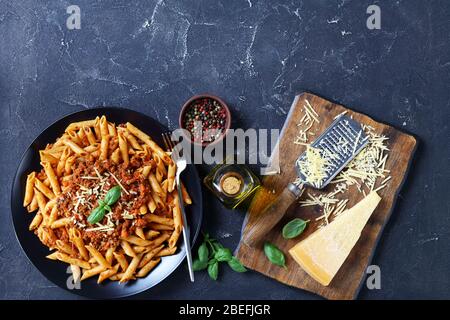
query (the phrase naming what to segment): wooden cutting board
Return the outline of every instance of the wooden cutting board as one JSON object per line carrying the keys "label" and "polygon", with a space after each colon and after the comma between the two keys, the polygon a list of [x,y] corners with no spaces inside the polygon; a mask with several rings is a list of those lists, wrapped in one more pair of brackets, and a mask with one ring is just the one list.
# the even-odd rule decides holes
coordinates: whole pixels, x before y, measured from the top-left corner
{"label": "wooden cutting board", "polygon": [[[401,132],[390,126],[375,121],[367,116],[326,100],[310,93],[304,93],[295,97],[281,133],[278,143],[278,149],[271,157],[279,156],[280,166],[280,174],[263,177],[263,187],[255,196],[248,210],[242,233],[245,234],[248,226],[252,225],[255,216],[281,192],[289,182],[294,181],[296,177],[294,165],[296,159],[306,149],[304,145],[293,144],[299,130],[298,124],[304,115],[304,107],[307,99],[318,114],[320,122],[315,124],[309,131],[315,134],[307,142],[312,141],[332,123],[335,117],[345,111],[357,121],[363,124],[373,126],[375,132],[383,134],[389,138],[388,142],[389,154],[385,168],[391,171],[391,178],[386,187],[378,192],[382,199],[363,231],[360,238],[336,276],[328,287],[322,286],[301,269],[289,254],[288,250],[317,229],[320,223],[314,220],[322,214],[320,207],[316,206],[302,207],[297,203],[293,204],[279,224],[272,229],[265,239],[275,244],[285,253],[287,269],[282,268],[270,263],[265,256],[262,247],[252,249],[241,242],[236,252],[239,258],[245,266],[286,284],[312,292],[329,299],[355,299],[365,279],[367,267],[370,263],[380,235],[390,216],[397,196],[404,180],[414,152],[416,148],[416,139],[412,136]],[[281,235],[281,230],[285,223],[289,221],[295,217],[312,220],[305,232],[295,239],[285,240]],[[351,208],[365,196],[352,185],[342,197],[349,198],[347,208]],[[306,189],[303,198],[309,190],[315,194],[330,192],[335,186],[330,185],[322,191]]]}

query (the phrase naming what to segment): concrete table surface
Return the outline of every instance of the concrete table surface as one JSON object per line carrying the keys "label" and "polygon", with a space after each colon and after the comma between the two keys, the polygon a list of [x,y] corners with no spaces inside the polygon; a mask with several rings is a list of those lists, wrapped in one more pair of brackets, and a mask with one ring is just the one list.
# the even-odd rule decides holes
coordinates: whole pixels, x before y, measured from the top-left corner
{"label": "concrete table surface", "polygon": [[[289,1],[227,0],[75,1],[81,10],[81,30],[68,30],[66,8],[73,3],[65,1],[0,0],[0,299],[77,299],[80,298],[55,286],[43,277],[28,261],[15,238],[10,216],[10,190],[13,176],[23,151],[44,128],[65,114],[100,105],[122,106],[141,111],[154,117],[171,128],[176,128],[180,106],[192,95],[204,92],[217,94],[229,103],[233,117],[233,127],[281,128],[295,94],[307,90],[333,100],[416,135],[419,141],[419,147],[409,176],[372,261],[381,267],[381,290],[362,289],[359,297],[363,299],[419,298],[450,298],[450,236],[449,183],[450,33],[450,3],[446,1],[346,1]],[[191,285],[184,264],[160,285],[135,297],[153,299],[318,299],[314,294],[288,287],[254,272],[239,274],[222,267],[218,282],[211,281],[206,273],[197,273],[197,281]],[[215,198],[207,196],[204,202],[204,229],[227,246],[233,248],[238,244],[244,213],[225,210]],[[381,10],[381,30],[369,30],[366,26],[367,6],[377,4]]]}

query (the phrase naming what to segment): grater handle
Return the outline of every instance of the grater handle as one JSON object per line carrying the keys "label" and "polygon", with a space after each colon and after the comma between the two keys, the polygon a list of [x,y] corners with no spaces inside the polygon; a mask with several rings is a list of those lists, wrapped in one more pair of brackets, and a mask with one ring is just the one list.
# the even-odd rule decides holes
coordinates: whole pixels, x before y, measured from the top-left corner
{"label": "grater handle", "polygon": [[290,182],[287,187],[285,187],[281,194],[277,197],[275,201],[270,204],[261,212],[257,216],[252,224],[246,232],[242,240],[248,246],[253,247],[257,246],[273,227],[280,221],[291,204],[300,197],[303,189],[302,185],[298,186]]}

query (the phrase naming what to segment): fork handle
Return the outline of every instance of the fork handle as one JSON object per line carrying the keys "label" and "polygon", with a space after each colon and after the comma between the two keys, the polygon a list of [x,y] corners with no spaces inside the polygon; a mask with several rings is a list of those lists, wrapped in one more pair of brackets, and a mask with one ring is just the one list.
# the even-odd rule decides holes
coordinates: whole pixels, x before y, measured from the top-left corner
{"label": "fork handle", "polygon": [[291,182],[275,200],[275,201],[269,204],[262,212],[258,213],[253,223],[246,231],[242,241],[248,246],[253,247],[257,246],[268,233],[281,219],[284,215],[286,211],[293,202],[300,197],[304,186],[297,186]]}
{"label": "fork handle", "polygon": [[190,236],[190,231],[188,226],[186,217],[184,204],[182,195],[180,179],[178,178],[176,181],[179,201],[183,222],[183,229],[182,227],[183,234],[183,238],[186,249],[186,256],[188,264],[189,274],[191,282],[194,282],[194,275],[192,257],[191,251]]}

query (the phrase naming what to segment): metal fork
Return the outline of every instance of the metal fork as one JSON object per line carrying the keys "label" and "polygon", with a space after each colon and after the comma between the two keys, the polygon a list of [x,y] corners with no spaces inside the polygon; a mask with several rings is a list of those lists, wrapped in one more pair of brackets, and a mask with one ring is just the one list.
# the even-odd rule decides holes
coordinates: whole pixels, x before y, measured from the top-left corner
{"label": "metal fork", "polygon": [[184,205],[181,188],[180,176],[187,166],[187,162],[185,158],[179,155],[179,151],[178,147],[174,143],[171,138],[171,132],[162,133],[162,137],[167,150],[171,152],[171,158],[175,163],[177,168],[175,181],[177,189],[180,206],[183,220],[183,236],[184,242],[186,249],[186,255],[187,259],[190,278],[191,282],[194,282],[194,275],[192,259],[190,240],[190,231],[187,222]]}

